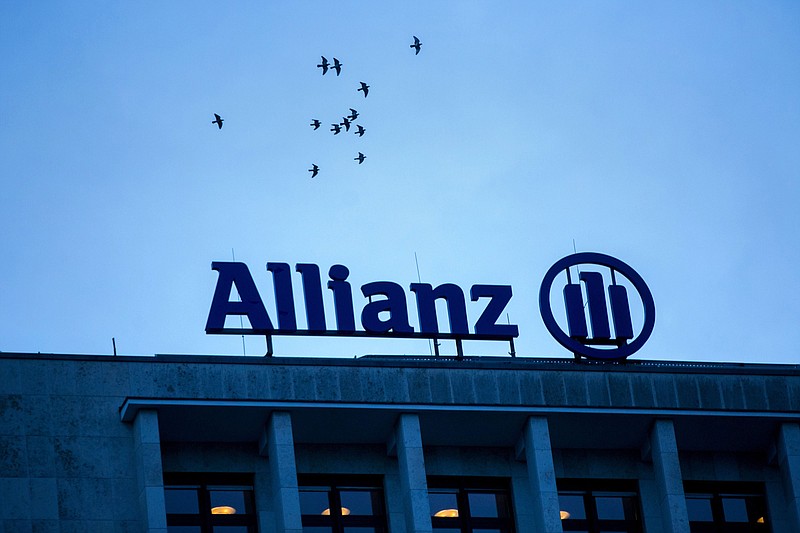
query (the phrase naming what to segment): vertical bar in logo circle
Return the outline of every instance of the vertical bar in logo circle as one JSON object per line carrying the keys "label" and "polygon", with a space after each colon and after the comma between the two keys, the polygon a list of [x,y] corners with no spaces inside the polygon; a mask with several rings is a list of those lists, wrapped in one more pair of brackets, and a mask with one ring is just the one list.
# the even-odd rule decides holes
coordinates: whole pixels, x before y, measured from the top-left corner
{"label": "vertical bar in logo circle", "polygon": [[633,330],[629,304],[627,295],[627,291],[625,287],[621,285],[612,285],[608,287],[608,291],[612,314],[614,325],[615,338],[629,340],[633,338]]}
{"label": "vertical bar in logo circle", "polygon": [[606,304],[605,293],[603,289],[603,276],[598,272],[580,272],[580,278],[586,285],[589,312],[592,331],[592,339],[610,339],[610,326]]}
{"label": "vertical bar in logo circle", "polygon": [[583,298],[580,284],[574,284],[570,283],[565,286],[563,291],[566,310],[569,333],[571,338],[584,339],[588,338],[588,332],[583,304]]}

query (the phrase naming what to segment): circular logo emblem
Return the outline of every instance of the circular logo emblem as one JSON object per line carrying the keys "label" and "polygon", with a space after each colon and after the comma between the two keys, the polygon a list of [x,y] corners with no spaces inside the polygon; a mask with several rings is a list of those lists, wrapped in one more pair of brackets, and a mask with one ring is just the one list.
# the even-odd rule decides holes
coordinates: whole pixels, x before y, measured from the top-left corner
{"label": "circular logo emblem", "polygon": [[[639,274],[624,262],[610,256],[598,253],[587,252],[573,254],[558,261],[547,271],[542,282],[539,295],[540,312],[545,325],[552,336],[563,346],[576,355],[599,360],[617,360],[626,358],[639,350],[651,335],[655,322],[655,306],[651,292]],[[568,328],[568,332],[564,331],[555,320],[551,306],[551,287],[560,272],[566,272],[567,283],[563,291]],[[621,275],[631,283],[638,293],[643,306],[644,320],[641,331],[634,337],[632,322],[626,287],[617,283],[617,275]],[[606,288],[604,274],[594,271],[578,271],[575,281],[569,268],[580,265],[596,265],[610,269],[611,284]],[[607,346],[602,349],[595,346]]]}

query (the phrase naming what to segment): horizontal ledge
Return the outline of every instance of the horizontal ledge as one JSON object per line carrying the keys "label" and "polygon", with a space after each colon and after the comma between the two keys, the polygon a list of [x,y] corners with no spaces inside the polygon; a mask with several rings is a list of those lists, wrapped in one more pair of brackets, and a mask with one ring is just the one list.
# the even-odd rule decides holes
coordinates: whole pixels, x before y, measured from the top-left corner
{"label": "horizontal ledge", "polygon": [[800,413],[783,411],[768,412],[760,411],[681,409],[670,408],[666,409],[625,407],[588,407],[508,406],[477,404],[470,405],[460,404],[415,404],[298,401],[252,400],[226,400],[151,398],[129,398],[125,399],[119,409],[121,422],[132,422],[140,409],[157,409],[161,407],[183,407],[188,409],[210,407],[280,409],[321,409],[363,410],[397,412],[438,412],[511,413],[535,415],[560,414],[586,414],[639,415],[677,418],[684,417],[719,417],[726,418],[735,417],[781,419],[800,421]]}
{"label": "horizontal ledge", "polygon": [[342,337],[394,338],[417,339],[482,341],[512,341],[515,336],[503,335],[479,334],[432,333],[418,332],[373,332],[360,330],[352,331],[328,330],[294,330],[239,328],[206,328],[206,334],[238,335],[274,336],[309,336]]}

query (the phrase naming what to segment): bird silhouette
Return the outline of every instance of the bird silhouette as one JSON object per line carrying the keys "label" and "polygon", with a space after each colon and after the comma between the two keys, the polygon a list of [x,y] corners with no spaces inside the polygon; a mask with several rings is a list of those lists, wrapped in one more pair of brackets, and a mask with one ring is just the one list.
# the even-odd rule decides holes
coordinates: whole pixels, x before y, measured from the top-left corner
{"label": "bird silhouette", "polygon": [[357,90],[359,91],[363,91],[365,98],[367,97],[369,86],[364,82],[360,82],[361,87]]}
{"label": "bird silhouette", "polygon": [[351,108],[350,109],[351,113],[348,117],[351,121],[355,121],[359,115],[359,114],[355,109]]}
{"label": "bird silhouette", "polygon": [[310,125],[311,126],[312,126],[314,130],[316,130],[321,126],[321,122],[317,119],[313,119]]}
{"label": "bird silhouette", "polygon": [[212,121],[212,124],[217,124],[219,129],[222,129],[224,119],[220,117],[221,116],[215,113],[214,114],[216,120]]}
{"label": "bird silhouette", "polygon": [[420,51],[422,44],[419,39],[415,36],[413,36],[414,40],[414,44],[411,44],[410,47],[415,49],[415,55],[418,55]]}
{"label": "bird silhouette", "polygon": [[345,127],[345,131],[349,131],[351,123],[348,117],[343,117],[343,121],[340,125]]}
{"label": "bird silhouette", "polygon": [[317,65],[318,68],[322,68],[322,73],[324,76],[327,72],[329,67],[329,63],[327,59],[323,56],[321,56],[322,62],[322,63]]}
{"label": "bird silhouette", "polygon": [[314,178],[319,172],[319,168],[316,164],[312,164],[312,168],[307,170],[312,173],[311,178]]}
{"label": "bird silhouette", "polygon": [[364,136],[365,130],[362,125],[357,125],[357,131],[353,132],[356,134],[360,137]]}
{"label": "bird silhouette", "polygon": [[341,126],[338,124],[332,124],[332,128],[329,130],[335,133],[333,134],[335,135],[339,134],[341,130]]}
{"label": "bird silhouette", "polygon": [[334,64],[332,68],[336,71],[338,77],[341,72],[341,68],[343,65],[338,59],[334,57],[333,60],[334,60]]}
{"label": "bird silhouette", "polygon": [[359,164],[362,164],[366,157],[363,153],[359,152],[358,151],[358,156],[353,159],[357,161],[358,161]]}

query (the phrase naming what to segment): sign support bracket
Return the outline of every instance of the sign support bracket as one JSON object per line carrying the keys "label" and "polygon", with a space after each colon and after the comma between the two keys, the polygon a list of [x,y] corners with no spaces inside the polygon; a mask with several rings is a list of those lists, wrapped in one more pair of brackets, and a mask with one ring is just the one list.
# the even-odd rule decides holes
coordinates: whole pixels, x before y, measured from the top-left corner
{"label": "sign support bracket", "polygon": [[271,335],[267,335],[265,336],[266,340],[266,344],[267,350],[265,356],[266,357],[272,357],[273,355],[273,348],[272,337]]}

